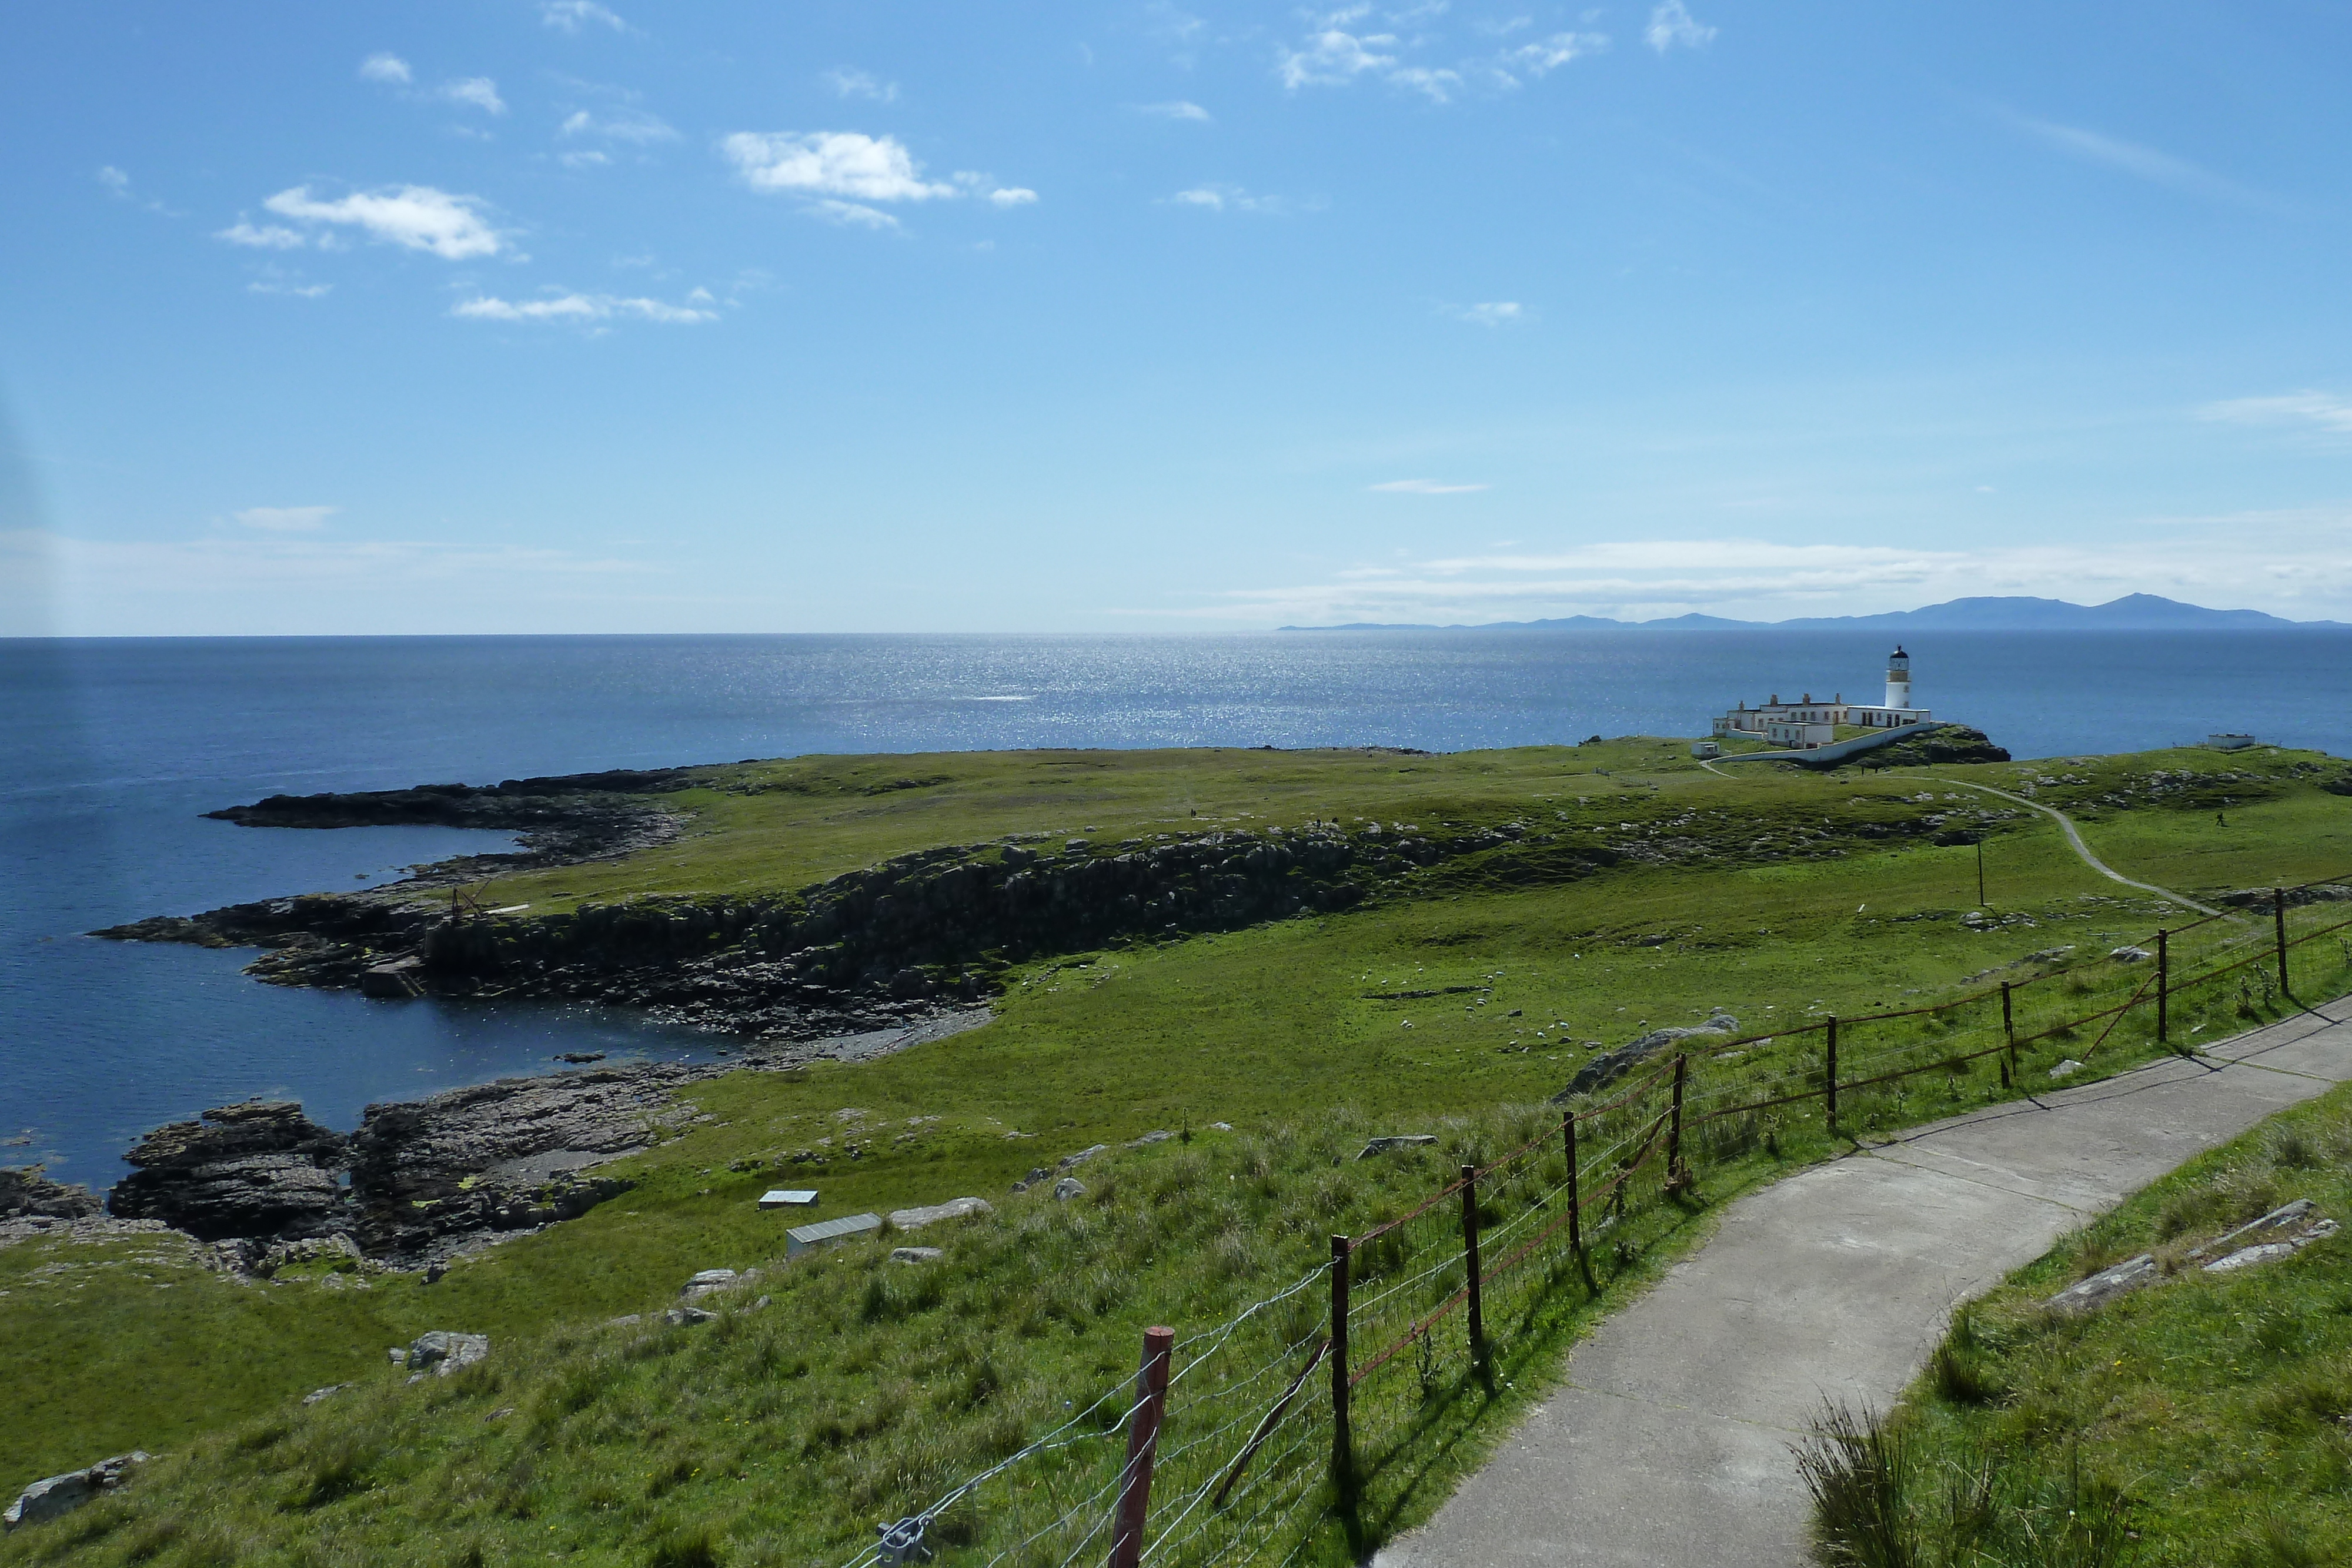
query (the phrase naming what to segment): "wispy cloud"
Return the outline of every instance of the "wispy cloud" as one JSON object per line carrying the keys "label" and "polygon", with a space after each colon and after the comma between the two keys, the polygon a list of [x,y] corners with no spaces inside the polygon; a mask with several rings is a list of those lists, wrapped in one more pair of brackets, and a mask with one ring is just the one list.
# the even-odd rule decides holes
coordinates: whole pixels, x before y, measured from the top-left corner
{"label": "wispy cloud", "polygon": [[2352,398],[2311,390],[2289,394],[2229,400],[2208,404],[2199,413],[2208,420],[2257,423],[2297,423],[2314,426],[2331,434],[2352,434]]}
{"label": "wispy cloud", "polygon": [[493,115],[504,115],[508,110],[508,106],[499,94],[495,81],[487,76],[452,80],[437,89],[437,96],[445,101],[479,109]]}
{"label": "wispy cloud", "polygon": [[1662,55],[1677,47],[1696,48],[1705,45],[1716,37],[1717,28],[1698,22],[1690,15],[1683,0],[1664,0],[1654,8],[1645,35],[1646,40],[1653,48]]}
{"label": "wispy cloud", "polygon": [[479,295],[455,305],[449,314],[461,319],[513,322],[593,324],[619,319],[635,319],[666,324],[696,324],[718,319],[718,311],[702,307],[711,297],[699,289],[700,301],[680,307],[647,298],[625,298],[604,294],[560,293],[539,298],[514,300]]}
{"label": "wispy cloud", "polygon": [[[1506,92],[1521,87],[1525,78],[1542,78],[1572,61],[1608,49],[1610,37],[1597,31],[1563,31],[1514,44],[1502,41],[1532,24],[1527,16],[1470,24],[1479,41],[1444,64],[1427,58],[1444,43],[1435,26],[1448,7],[1439,3],[1381,12],[1382,31],[1366,26],[1376,8],[1360,3],[1309,18],[1308,31],[1294,45],[1276,47],[1276,73],[1285,87],[1294,92],[1307,87],[1341,87],[1359,80],[1375,79],[1442,106],[1476,93]],[[1692,23],[1679,3],[1661,6],[1656,15],[1673,27],[1675,17],[1686,31],[1672,33],[1674,43],[1702,43],[1713,31]],[[1653,40],[1661,23],[1653,19]]]}
{"label": "wispy cloud", "polygon": [[380,52],[368,56],[359,67],[358,73],[361,78],[388,85],[408,85],[413,79],[412,68],[404,59],[388,52]]}
{"label": "wispy cloud", "polygon": [[658,115],[633,107],[624,107],[600,113],[584,110],[572,112],[559,125],[559,134],[567,138],[593,137],[614,141],[643,146],[678,140],[679,133]]}
{"label": "wispy cloud", "polygon": [[170,207],[161,201],[146,197],[134,189],[132,181],[127,172],[119,167],[110,164],[101,166],[94,172],[94,177],[108,192],[118,199],[134,204],[150,212],[174,217],[186,216],[184,213]]}
{"label": "wispy cloud", "polygon": [[305,247],[310,241],[303,234],[278,225],[256,225],[241,217],[238,222],[229,227],[215,233],[214,237],[234,245],[261,249],[291,249]]}
{"label": "wispy cloud", "polygon": [[247,286],[247,291],[257,294],[311,299],[321,298],[332,291],[332,284],[304,282],[298,277],[281,275],[273,268],[263,268],[263,275],[248,282]]}
{"label": "wispy cloud", "polygon": [[286,507],[257,507],[232,513],[235,521],[247,528],[270,532],[313,532],[324,528],[328,518],[341,508],[331,506],[305,506]]}
{"label": "wispy cloud", "polygon": [[1158,103],[1133,105],[1134,112],[1151,117],[1179,121],[1211,122],[1213,118],[1205,109],[1195,103],[1181,99]]}
{"label": "wispy cloud", "polygon": [[722,156],[751,189],[765,193],[842,198],[861,202],[919,201],[958,194],[955,185],[927,181],[908,148],[893,137],[839,131],[761,133],[745,131],[725,136],[719,146]]}
{"label": "wispy cloud", "polygon": [[355,193],[332,200],[320,200],[306,184],[271,195],[263,204],[269,212],[298,222],[357,228],[373,239],[457,261],[497,255],[509,248],[506,238],[488,223],[486,204],[475,197],[450,193],[430,186],[404,185]]}
{"label": "wispy cloud", "polygon": [[1445,313],[1459,320],[1489,328],[1523,323],[1528,318],[1523,304],[1516,301],[1490,301],[1461,306],[1444,307]]}
{"label": "wispy cloud", "polygon": [[1491,486],[1485,483],[1446,483],[1434,480],[1415,478],[1389,481],[1370,485],[1365,487],[1371,492],[1423,495],[1448,495],[1474,493],[1487,490]]}
{"label": "wispy cloud", "polygon": [[1038,201],[1037,192],[1024,187],[1004,187],[990,190],[986,199],[998,207],[1010,207],[1032,204]]}
{"label": "wispy cloud", "polygon": [[886,104],[897,102],[899,94],[898,83],[885,81],[864,70],[848,68],[835,68],[824,73],[823,79],[835,96],[844,99],[864,99]]}
{"label": "wispy cloud", "polygon": [[2075,159],[2126,172],[2140,180],[2209,199],[2271,210],[2282,206],[2276,197],[2244,186],[2170,154],[2101,132],[2000,110],[2010,123],[2049,146]]}
{"label": "wispy cloud", "polygon": [[1181,191],[1164,199],[1167,204],[1219,212],[1234,212],[1277,215],[1290,211],[1286,198],[1274,195],[1254,194],[1238,185],[1209,183]]}
{"label": "wispy cloud", "polygon": [[1540,78],[1577,59],[1607,50],[1611,42],[1607,36],[1596,33],[1562,32],[1509,48],[1499,57],[1506,71],[1520,71]]}
{"label": "wispy cloud", "polygon": [[541,0],[539,10],[542,25],[570,35],[577,35],[586,28],[599,26],[616,32],[627,32],[631,28],[622,16],[593,0]]}
{"label": "wispy cloud", "polygon": [[1394,48],[1398,40],[1393,34],[1351,34],[1334,24],[1363,14],[1360,10],[1339,13],[1325,19],[1326,25],[1309,34],[1297,47],[1277,49],[1277,74],[1285,87],[1293,90],[1310,85],[1343,85],[1369,72],[1383,71],[1398,65],[1396,54],[1384,52]]}
{"label": "wispy cloud", "polygon": [[898,231],[903,227],[897,217],[866,204],[831,198],[824,198],[812,202],[806,209],[810,215],[838,226],[865,228],[880,231]]}

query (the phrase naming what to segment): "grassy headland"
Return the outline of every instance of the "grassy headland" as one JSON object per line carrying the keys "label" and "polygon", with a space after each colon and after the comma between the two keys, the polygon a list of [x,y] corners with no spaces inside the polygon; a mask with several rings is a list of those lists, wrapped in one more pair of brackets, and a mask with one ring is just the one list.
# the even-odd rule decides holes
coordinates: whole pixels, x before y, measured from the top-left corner
{"label": "grassy headland", "polygon": [[[927,1431],[926,1478],[991,1449],[1076,1375],[1115,1375],[1146,1320],[1199,1321],[1314,1264],[1318,1238],[1394,1202],[1436,1162],[1333,1169],[1330,1153],[1363,1131],[1446,1131],[1457,1151],[1560,1089],[1589,1049],[1727,1008],[1749,1028],[1911,1005],[2112,946],[2179,916],[2083,867],[2050,820],[1938,781],[1979,780],[2062,806],[2117,870],[2194,894],[2352,871],[2352,800],[2327,791],[2343,765],[2314,753],[2190,751],[1890,772],[1698,769],[1682,742],[1627,741],[1433,758],[1389,752],[1034,753],[804,759],[709,768],[664,804],[692,816],[681,839],[625,860],[502,877],[486,902],[531,904],[525,920],[601,904],[777,896],[917,849],[1086,838],[1069,856],[1125,852],[1202,833],[1329,823],[1445,850],[1394,864],[1354,908],[1088,950],[1004,958],[997,1018],[985,1028],[865,1064],[730,1074],[690,1091],[709,1120],[619,1168],[638,1185],[582,1218],[478,1254],[435,1285],[395,1273],[236,1286],[205,1271],[169,1236],[90,1245],[42,1239],[0,1249],[0,1342],[14,1365],[41,1368],[0,1433],[0,1479],[29,1479],[136,1446],[170,1456],[151,1480],[68,1523],[12,1537],[0,1559],[297,1560],[308,1541],[344,1542],[317,1560],[446,1553],[521,1561],[546,1536],[593,1561],[638,1562],[689,1518],[719,1520],[744,1560],[803,1561],[868,1529],[879,1492],[824,1483],[836,1463],[862,1476]],[[961,1231],[938,1297],[900,1310],[877,1249],[778,1274],[771,1315],[701,1343],[593,1326],[669,1301],[688,1273],[773,1260],[786,1222],[751,1201],[785,1176],[822,1190],[821,1218],[979,1194],[999,1201],[1013,1179],[1074,1148],[1223,1122],[1237,1132],[1137,1153],[1051,1280],[1019,1208]],[[419,1392],[394,1387],[383,1349],[432,1327],[489,1333],[499,1344],[487,1368]],[[1984,1072],[1881,1096],[1853,1114],[1913,1121],[1999,1092]],[[1829,1147],[1791,1123],[1778,1156],[1738,1154],[1709,1183],[1713,1197]],[[1233,1197],[1181,1221],[1152,1219],[1140,1252],[1116,1238],[1161,1188]],[[633,1448],[695,1459],[609,1493],[591,1479]],[[977,1356],[1016,1397],[952,1396],[950,1384]],[[290,1403],[309,1388],[351,1380],[364,1388],[306,1412]],[[1423,1487],[1393,1500],[1394,1525],[1437,1500]],[[738,1486],[756,1450],[792,1472]],[[1991,916],[1973,915],[1981,835]],[[2121,1066],[2147,1044],[2131,1036],[2098,1061]],[[510,1404],[530,1419],[483,1427],[482,1415]]]}

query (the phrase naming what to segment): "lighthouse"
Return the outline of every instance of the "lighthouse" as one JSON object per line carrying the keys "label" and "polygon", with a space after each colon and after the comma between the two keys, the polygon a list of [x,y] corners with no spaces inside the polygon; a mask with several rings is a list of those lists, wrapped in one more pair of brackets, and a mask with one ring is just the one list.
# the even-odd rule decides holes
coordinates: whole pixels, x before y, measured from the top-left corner
{"label": "lighthouse", "polygon": [[1890,709],[1908,709],[1912,707],[1909,656],[1899,644],[1889,657],[1886,680],[1885,706]]}

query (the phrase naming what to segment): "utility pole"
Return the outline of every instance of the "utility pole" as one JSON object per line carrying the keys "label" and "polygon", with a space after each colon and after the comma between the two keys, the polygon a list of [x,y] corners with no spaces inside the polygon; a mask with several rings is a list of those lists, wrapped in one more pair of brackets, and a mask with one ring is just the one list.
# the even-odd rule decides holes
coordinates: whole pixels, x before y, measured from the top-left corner
{"label": "utility pole", "polygon": [[1987,906],[1985,889],[1983,840],[1980,834],[1976,841],[1976,864],[1979,907]]}

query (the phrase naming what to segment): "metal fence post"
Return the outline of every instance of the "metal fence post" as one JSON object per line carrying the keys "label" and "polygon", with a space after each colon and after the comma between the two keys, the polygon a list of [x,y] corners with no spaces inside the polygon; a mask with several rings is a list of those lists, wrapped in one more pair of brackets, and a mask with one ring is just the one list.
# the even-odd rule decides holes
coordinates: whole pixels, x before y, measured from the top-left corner
{"label": "metal fence post", "polygon": [[2158,1043],[2167,1043],[2168,1037],[2168,931],[2160,927],[2157,932],[2158,946],[2158,967],[2156,994],[2156,1037]]}
{"label": "metal fence post", "polygon": [[1833,1014],[1826,1019],[1825,1071],[1825,1088],[1827,1118],[1830,1129],[1834,1132],[1838,1117],[1837,1066],[1838,1020]]}
{"label": "metal fence post", "polygon": [[1349,1301],[1350,1241],[1344,1234],[1330,1237],[1332,1258],[1330,1326],[1329,1332],[1333,1427],[1332,1473],[1334,1484],[1343,1500],[1350,1494],[1353,1479],[1352,1451],[1349,1410]]}
{"label": "metal fence post", "polygon": [[2290,991],[2285,921],[2285,907],[2283,889],[2273,888],[2273,907],[2277,967],[2280,989],[2284,998]]}
{"label": "metal fence post", "polygon": [[1688,1175],[1682,1158],[1682,1138],[1687,1060],[1687,1053],[1678,1053],[1675,1060],[1672,1091],[1672,1100],[1667,1166],[1668,1186],[1676,1189],[1687,1184]]}
{"label": "metal fence post", "polygon": [[2003,981],[2000,988],[2004,1037],[2007,1049],[2006,1058],[2009,1070],[2012,1074],[2017,1071],[2017,1047],[2013,1018],[2011,987],[2011,982]]}
{"label": "metal fence post", "polygon": [[1483,1370],[1486,1364],[1487,1354],[1483,1321],[1482,1292],[1475,1166],[1462,1166],[1462,1227],[1467,1281],[1468,1333],[1473,1364]]}
{"label": "metal fence post", "polygon": [[1598,1292],[1591,1274],[1581,1232],[1580,1190],[1576,1119],[1573,1112],[1563,1112],[1563,1134],[1568,1174],[1569,1234],[1571,1249],[1589,1291]]}
{"label": "metal fence post", "polygon": [[1157,1438],[1164,1416],[1175,1331],[1163,1325],[1146,1329],[1138,1382],[1138,1406],[1134,1415],[1117,1510],[1117,1521],[1108,1561],[1110,1568],[1137,1568],[1143,1549]]}

